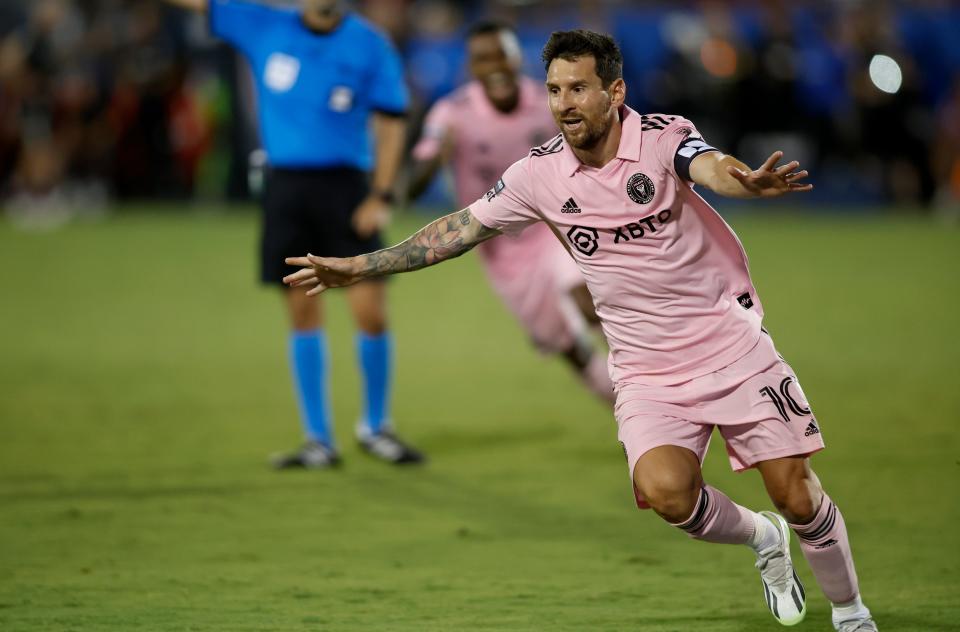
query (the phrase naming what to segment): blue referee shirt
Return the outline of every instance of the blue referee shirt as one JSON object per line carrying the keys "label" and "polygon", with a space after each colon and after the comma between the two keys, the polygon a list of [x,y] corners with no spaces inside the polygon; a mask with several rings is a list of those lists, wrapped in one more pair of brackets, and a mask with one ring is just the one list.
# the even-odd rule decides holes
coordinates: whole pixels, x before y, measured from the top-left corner
{"label": "blue referee shirt", "polygon": [[299,10],[273,7],[240,0],[210,0],[209,13],[212,32],[227,41],[243,53],[250,63],[256,80],[261,140],[271,165],[290,168],[348,166],[370,171],[373,163],[371,140],[368,129],[369,115],[375,111],[400,115],[408,109],[409,99],[399,56],[385,35],[359,16],[348,12],[334,31],[324,34],[315,33],[303,25]]}

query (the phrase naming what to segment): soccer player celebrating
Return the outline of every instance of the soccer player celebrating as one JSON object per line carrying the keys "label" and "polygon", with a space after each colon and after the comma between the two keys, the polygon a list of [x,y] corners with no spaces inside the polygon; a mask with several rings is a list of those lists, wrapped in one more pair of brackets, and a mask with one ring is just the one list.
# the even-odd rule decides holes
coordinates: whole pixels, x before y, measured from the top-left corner
{"label": "soccer player celebrating", "polygon": [[[541,84],[520,74],[521,56],[518,38],[508,26],[493,22],[481,22],[470,29],[467,39],[469,68],[474,80],[437,102],[427,115],[423,135],[412,152],[417,162],[410,190],[411,197],[418,196],[445,162],[453,165],[458,202],[464,206],[484,195],[491,183],[520,155],[556,134],[556,124],[543,104],[547,96]],[[588,324],[597,320],[585,282],[572,258],[547,225],[539,222],[515,236],[504,235],[480,244],[477,249],[482,264],[496,293],[542,351],[560,355],[568,361],[588,389],[608,402],[613,402],[613,388],[607,366],[607,353],[594,349]],[[582,211],[572,202],[564,211],[573,215]]]}
{"label": "soccer player celebrating", "polygon": [[[402,158],[408,97],[399,57],[385,36],[356,14],[345,13],[339,0],[304,0],[299,11],[238,0],[168,0],[178,6],[209,13],[211,31],[236,47],[249,60],[257,86],[260,134],[270,163],[263,200],[264,219],[261,243],[261,276],[264,283],[279,285],[290,269],[283,264],[284,255],[297,250],[345,257],[383,247],[379,232],[389,216],[393,183]],[[364,410],[356,431],[361,447],[377,458],[396,464],[421,462],[423,455],[395,437],[389,419],[392,342],[387,328],[385,284],[371,279],[347,289],[347,300],[359,332],[355,340],[363,379]],[[274,459],[275,467],[325,468],[339,463],[329,411],[328,368],[321,304],[303,291],[286,288],[285,299],[291,324],[290,347],[291,362],[307,443],[298,451]],[[376,156],[371,156],[368,126],[372,117],[376,146]]]}
{"label": "soccer player celebrating", "polygon": [[[825,595],[833,603],[832,622],[841,632],[878,630],[861,598],[844,519],[810,467],[809,456],[823,448],[820,429],[793,372],[761,325],[763,309],[750,278],[743,246],[719,215],[692,188],[698,184],[730,198],[763,198],[810,190],[796,161],[777,166],[782,152],[776,152],[756,170],[710,147],[689,120],[673,115],[640,115],[626,106],[621,54],[612,38],[588,31],[554,32],[543,51],[550,108],[562,133],[512,165],[489,193],[463,210],[433,222],[396,247],[342,260],[309,256],[287,259],[304,268],[284,279],[293,287],[311,286],[308,295],[386,274],[415,270],[460,255],[483,241],[543,220],[566,240],[587,282],[611,350],[611,371],[616,390],[615,414],[639,506],[653,508],[664,520],[703,542],[746,545],[755,552],[768,607],[778,622],[790,626],[804,619],[806,596],[792,565],[789,542],[790,528],[800,537],[800,547]],[[701,466],[714,425],[721,431],[733,469],[757,468],[779,514],[747,510],[702,480]],[[562,213],[571,197],[582,213]]]}

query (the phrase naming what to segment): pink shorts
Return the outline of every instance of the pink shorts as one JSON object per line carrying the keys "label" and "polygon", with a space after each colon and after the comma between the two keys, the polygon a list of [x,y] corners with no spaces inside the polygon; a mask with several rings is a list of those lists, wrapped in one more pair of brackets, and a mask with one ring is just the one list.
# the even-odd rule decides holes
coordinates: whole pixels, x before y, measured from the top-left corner
{"label": "pink shorts", "polygon": [[[720,370],[676,385],[660,386],[625,383],[618,385],[615,412],[618,425],[618,437],[626,454],[631,482],[636,464],[641,455],[658,446],[669,445],[684,447],[695,453],[702,464],[715,425],[723,437],[731,466],[736,471],[743,471],[764,460],[797,455],[809,455],[824,448],[819,426],[792,369],[777,352],[768,334],[763,332],[754,348],[739,360]],[[634,487],[638,507],[649,507]]]}
{"label": "pink shorts", "polygon": [[539,349],[544,352],[562,353],[568,351],[589,327],[571,296],[569,291],[585,282],[573,259],[547,227],[535,224],[516,237],[504,235],[480,245],[481,260],[493,289]]}

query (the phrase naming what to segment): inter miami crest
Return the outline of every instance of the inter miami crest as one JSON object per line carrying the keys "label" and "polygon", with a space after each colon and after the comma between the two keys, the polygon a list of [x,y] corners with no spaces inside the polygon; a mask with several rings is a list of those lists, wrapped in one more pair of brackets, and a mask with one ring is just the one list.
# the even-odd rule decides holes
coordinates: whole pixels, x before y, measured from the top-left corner
{"label": "inter miami crest", "polygon": [[655,187],[651,180],[647,175],[638,172],[630,177],[626,187],[627,193],[631,200],[639,204],[647,204],[653,199],[655,192]]}

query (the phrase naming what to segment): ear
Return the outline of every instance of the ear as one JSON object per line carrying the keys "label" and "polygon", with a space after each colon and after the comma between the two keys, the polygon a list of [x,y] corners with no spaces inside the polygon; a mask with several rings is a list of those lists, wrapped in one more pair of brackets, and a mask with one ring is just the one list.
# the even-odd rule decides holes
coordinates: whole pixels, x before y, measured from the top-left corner
{"label": "ear", "polygon": [[622,78],[613,80],[607,90],[611,98],[611,106],[614,108],[618,108],[624,104],[626,92],[626,84]]}

